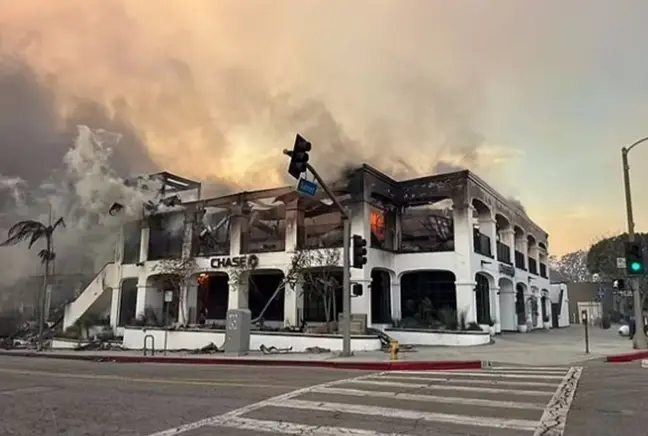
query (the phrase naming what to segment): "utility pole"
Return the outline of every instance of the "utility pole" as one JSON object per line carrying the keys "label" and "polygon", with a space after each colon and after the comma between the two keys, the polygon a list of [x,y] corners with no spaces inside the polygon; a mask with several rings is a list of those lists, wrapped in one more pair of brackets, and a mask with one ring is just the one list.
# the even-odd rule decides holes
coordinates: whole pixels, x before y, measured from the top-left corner
{"label": "utility pole", "polygon": [[342,326],[343,344],[341,356],[348,357],[352,355],[351,348],[351,332],[350,328],[351,318],[350,261],[351,230],[350,215],[346,208],[344,207],[318,173],[308,162],[308,152],[311,148],[310,144],[298,134],[295,145],[295,150],[284,149],[283,154],[291,157],[291,163],[289,169],[289,173],[298,180],[302,173],[308,170],[315,178],[319,184],[340,212],[342,217],[343,225],[343,320]]}
{"label": "utility pole", "polygon": [[[644,331],[644,322],[642,302],[640,291],[640,285],[639,280],[635,277],[628,277],[633,292],[635,327],[635,334],[633,340],[633,349],[644,349],[648,348],[647,340]],[[629,172],[628,153],[632,148],[641,143],[648,140],[648,136],[636,142],[629,147],[623,147],[621,151],[622,153],[623,176],[624,180],[626,210],[627,214],[628,236],[629,242],[634,242],[635,238],[635,233],[631,192],[631,188]]]}

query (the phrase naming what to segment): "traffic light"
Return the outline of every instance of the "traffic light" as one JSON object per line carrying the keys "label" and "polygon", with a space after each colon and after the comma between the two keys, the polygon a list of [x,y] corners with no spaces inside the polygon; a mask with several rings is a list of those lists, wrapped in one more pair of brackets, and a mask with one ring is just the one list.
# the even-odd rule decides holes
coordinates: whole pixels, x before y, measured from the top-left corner
{"label": "traffic light", "polygon": [[625,281],[622,279],[618,279],[613,281],[613,288],[618,290],[620,291],[625,290]]}
{"label": "traffic light", "polygon": [[296,179],[299,180],[301,176],[307,169],[307,163],[309,159],[308,153],[312,147],[311,143],[301,136],[297,133],[294,146],[292,151],[288,153],[291,159],[290,160],[288,173]]}
{"label": "traffic light", "polygon": [[641,244],[637,242],[626,242],[625,247],[626,270],[628,275],[630,276],[645,275],[645,267],[644,263],[643,250]]}
{"label": "traffic light", "polygon": [[357,297],[362,296],[363,292],[363,288],[362,284],[358,283],[356,283],[352,285],[352,296]]}
{"label": "traffic light", "polygon": [[366,247],[367,243],[366,240],[362,237],[358,235],[353,235],[353,256],[352,267],[355,268],[362,269],[367,262],[367,257],[366,259],[367,251]]}

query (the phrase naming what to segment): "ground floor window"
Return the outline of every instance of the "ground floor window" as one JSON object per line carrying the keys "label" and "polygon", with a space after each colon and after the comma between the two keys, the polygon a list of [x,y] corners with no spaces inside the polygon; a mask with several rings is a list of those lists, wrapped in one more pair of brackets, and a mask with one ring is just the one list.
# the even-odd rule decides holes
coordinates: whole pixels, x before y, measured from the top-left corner
{"label": "ground floor window", "polygon": [[485,325],[490,323],[491,316],[490,311],[490,287],[488,278],[482,274],[476,274],[475,278],[476,282],[475,292],[476,300],[477,322],[479,324]]}
{"label": "ground floor window", "polygon": [[401,305],[402,323],[432,327],[439,327],[446,324],[455,322],[457,318],[456,311],[457,307],[456,298],[455,276],[451,271],[418,271],[403,274],[401,278]]}
{"label": "ground floor window", "polygon": [[123,280],[121,286],[120,306],[119,313],[119,326],[123,326],[134,325],[136,320],[136,309],[138,288],[137,287],[137,279],[133,278]]}
{"label": "ground floor window", "polygon": [[383,270],[373,269],[371,276],[371,288],[370,292],[371,296],[371,318],[373,323],[391,323],[391,281],[389,272]]}

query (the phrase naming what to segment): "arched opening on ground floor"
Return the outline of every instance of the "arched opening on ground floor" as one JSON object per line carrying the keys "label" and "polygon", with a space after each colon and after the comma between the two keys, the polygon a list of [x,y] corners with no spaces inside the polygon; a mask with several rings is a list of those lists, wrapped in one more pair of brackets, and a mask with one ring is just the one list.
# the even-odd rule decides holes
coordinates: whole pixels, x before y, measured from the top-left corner
{"label": "arched opening on ground floor", "polygon": [[371,286],[370,290],[371,298],[371,319],[373,324],[384,324],[391,323],[392,319],[391,300],[391,279],[390,272],[382,269],[374,268],[371,274]]}
{"label": "arched opening on ground floor", "polygon": [[498,283],[500,290],[499,300],[500,302],[500,323],[502,331],[514,331],[517,329],[516,310],[516,294],[512,280],[507,278],[500,278]]}
{"label": "arched opening on ground floor", "polygon": [[[195,312],[196,314],[196,321],[200,324],[204,324],[210,321],[220,321],[226,319],[229,301],[229,279],[227,273],[203,273],[198,276],[197,299]],[[189,319],[194,320],[193,314],[190,314]]]}
{"label": "arched opening on ground floor", "polygon": [[526,286],[522,283],[517,283],[516,286],[515,302],[517,319],[517,325],[526,325],[527,321],[527,313],[525,301],[525,294]]}
{"label": "arched opening on ground floor", "polygon": [[277,322],[283,321],[284,317],[284,304],[285,296],[283,288],[284,280],[284,273],[280,270],[270,270],[258,271],[254,270],[250,275],[249,280],[249,307],[252,319],[258,319],[261,324],[266,321]]}
{"label": "arched opening on ground floor", "polygon": [[438,328],[444,326],[448,328],[456,328],[457,316],[456,277],[452,272],[443,270],[428,270],[424,271],[414,271],[405,273],[400,277],[401,289],[401,311],[402,317],[401,321],[404,326],[427,328]]}
{"label": "arched opening on ground floor", "polygon": [[342,281],[343,279],[342,269],[337,267],[329,267],[325,268],[314,268],[305,272],[303,276],[304,280],[302,286],[304,311],[303,309],[304,322],[318,322],[329,323],[328,331],[332,331],[337,327],[333,324],[338,320],[338,315],[343,309]]}
{"label": "arched opening on ground floor", "polygon": [[549,312],[550,314],[550,301],[548,297],[548,292],[546,289],[542,289],[541,294],[542,292],[541,301],[541,309],[542,319],[543,325],[549,323],[550,321]]}
{"label": "arched opening on ground floor", "polygon": [[477,273],[475,276],[475,283],[476,281],[475,290],[476,306],[477,324],[486,325],[490,324],[491,318],[491,307],[490,284],[489,277],[482,273]]}
{"label": "arched opening on ground floor", "polygon": [[174,274],[157,274],[147,277],[145,299],[145,309],[144,316],[146,325],[156,325],[167,326],[175,323],[179,321],[180,299],[180,292],[182,279]]}
{"label": "arched opening on ground floor", "polygon": [[528,300],[528,310],[530,314],[531,323],[534,328],[541,326],[540,307],[538,297],[537,298],[538,288],[533,286],[531,289],[531,295]]}
{"label": "arched opening on ground floor", "polygon": [[126,278],[121,282],[120,289],[119,319],[118,324],[120,326],[124,326],[135,325],[136,319],[137,291],[138,292],[137,284],[138,280],[137,278]]}

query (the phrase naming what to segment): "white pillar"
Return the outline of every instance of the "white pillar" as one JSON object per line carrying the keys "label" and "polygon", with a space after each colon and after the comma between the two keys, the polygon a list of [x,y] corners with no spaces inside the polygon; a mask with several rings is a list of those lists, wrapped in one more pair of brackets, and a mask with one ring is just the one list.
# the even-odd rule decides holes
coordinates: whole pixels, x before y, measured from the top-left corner
{"label": "white pillar", "polygon": [[140,236],[140,244],[139,263],[145,263],[148,259],[148,252],[150,236],[150,229],[147,224],[143,220]]}
{"label": "white pillar", "polygon": [[118,287],[112,289],[112,293],[110,313],[110,322],[111,328],[115,331],[119,324],[120,307],[121,297],[121,293],[122,295],[121,289]]}
{"label": "white pillar", "polygon": [[464,282],[456,281],[455,284],[456,290],[457,312],[458,320],[461,320],[461,316],[465,314],[465,319],[466,323],[475,322],[476,320],[476,300],[475,291],[476,281],[470,281]]}
{"label": "white pillar", "polygon": [[303,298],[302,283],[297,283],[293,286],[287,285],[284,292],[284,327],[298,327],[303,319]]}
{"label": "white pillar", "polygon": [[124,226],[122,226],[119,231],[119,234],[115,243],[114,254],[114,260],[115,264],[119,265],[123,263],[124,247]]}
{"label": "white pillar", "polygon": [[233,207],[231,214],[230,241],[230,256],[239,256],[242,252],[242,236],[246,229],[246,221],[247,217],[244,215],[242,207],[239,204]]}
{"label": "white pillar", "polygon": [[136,318],[140,318],[140,317],[144,316],[145,311],[147,304],[147,295],[146,278],[138,277],[137,289],[136,310],[136,315],[135,313]]}
{"label": "white pillar", "polygon": [[501,320],[500,295],[501,289],[495,286],[490,289],[491,303],[491,317],[495,319],[495,329],[496,333],[501,333]]}
{"label": "white pillar", "polygon": [[400,282],[398,277],[395,277],[391,284],[391,316],[392,320],[398,320],[402,319],[401,304],[401,295]]}
{"label": "white pillar", "polygon": [[240,272],[241,277],[235,278],[230,277],[229,283],[229,287],[228,310],[239,309],[249,309],[249,275],[245,272]]}
{"label": "white pillar", "polygon": [[456,262],[455,273],[456,280],[455,283],[456,288],[457,314],[459,321],[463,312],[466,316],[466,322],[471,322],[476,321],[476,303],[474,290],[476,285],[472,268],[471,261],[474,249],[473,234],[473,208],[469,205],[456,205],[453,210],[454,228],[454,238]]}

